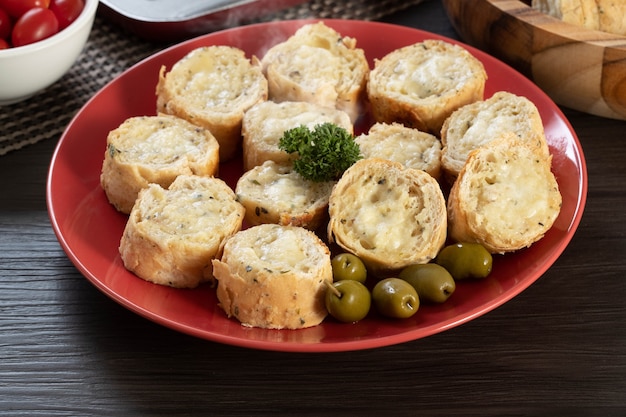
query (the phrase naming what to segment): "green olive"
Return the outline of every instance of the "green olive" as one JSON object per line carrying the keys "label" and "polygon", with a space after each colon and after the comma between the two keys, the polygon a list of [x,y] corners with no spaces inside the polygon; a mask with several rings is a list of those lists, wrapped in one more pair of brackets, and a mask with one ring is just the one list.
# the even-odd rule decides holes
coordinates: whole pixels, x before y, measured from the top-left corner
{"label": "green olive", "polygon": [[411,265],[405,268],[400,273],[398,277],[406,281],[414,287],[421,301],[426,301],[434,303],[443,303],[450,297],[455,290],[456,286],[455,282],[451,274],[443,267],[437,264],[431,263],[419,264]]}
{"label": "green olive", "polygon": [[354,280],[363,283],[366,281],[367,275],[367,271],[365,266],[361,259],[355,255],[350,253],[342,253],[335,256],[331,261],[334,281],[349,280]]}
{"label": "green olive", "polygon": [[413,316],[417,311],[419,307],[419,298],[415,289],[407,282],[399,278],[387,278],[378,282],[374,287],[372,291],[372,300],[378,312],[385,316],[395,318],[407,318]]}
{"label": "green olive", "polygon": [[370,309],[371,303],[371,294],[365,285],[355,280],[341,280],[329,285],[325,295],[325,304],[329,314],[339,321],[344,322],[356,322],[366,317]]}
{"label": "green olive", "polygon": [[492,256],[481,244],[475,243],[457,243],[445,247],[440,251],[435,260],[436,263],[444,267],[452,276],[456,280],[471,278],[485,278],[490,274],[492,267]]}

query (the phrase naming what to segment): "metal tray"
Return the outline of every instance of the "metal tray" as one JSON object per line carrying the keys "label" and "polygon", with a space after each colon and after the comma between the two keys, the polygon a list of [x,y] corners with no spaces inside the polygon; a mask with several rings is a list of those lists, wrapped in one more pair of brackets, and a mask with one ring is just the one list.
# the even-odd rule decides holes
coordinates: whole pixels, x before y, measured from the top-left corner
{"label": "metal tray", "polygon": [[115,22],[141,37],[151,40],[164,41],[174,41],[189,38],[217,30],[250,22],[270,13],[306,2],[306,0],[100,0],[100,13],[104,16]]}

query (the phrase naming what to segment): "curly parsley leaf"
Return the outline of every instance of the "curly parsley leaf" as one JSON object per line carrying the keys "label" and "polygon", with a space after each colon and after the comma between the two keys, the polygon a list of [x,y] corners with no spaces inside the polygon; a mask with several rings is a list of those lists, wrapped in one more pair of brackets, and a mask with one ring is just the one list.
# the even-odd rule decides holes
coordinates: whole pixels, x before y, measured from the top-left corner
{"label": "curly parsley leaf", "polygon": [[324,123],[316,126],[311,130],[303,125],[285,131],[279,143],[279,148],[289,153],[298,153],[298,157],[294,162],[294,170],[306,179],[318,182],[336,180],[353,164],[361,158],[359,147],[352,136],[347,130],[332,123]]}

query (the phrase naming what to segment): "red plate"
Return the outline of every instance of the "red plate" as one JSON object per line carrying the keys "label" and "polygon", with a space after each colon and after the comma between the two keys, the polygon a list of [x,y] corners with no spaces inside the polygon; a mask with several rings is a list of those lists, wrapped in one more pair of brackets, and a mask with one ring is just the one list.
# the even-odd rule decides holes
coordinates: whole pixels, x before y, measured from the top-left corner
{"label": "red plate", "polygon": [[[161,64],[169,67],[191,50],[204,45],[223,44],[239,47],[249,55],[263,56],[268,47],[286,38],[308,21],[285,21],[246,26],[206,35],[169,48],[135,65],[108,84],[87,103],[70,123],[59,142],[51,163],[47,186],[47,202],[52,225],[61,244],[71,261],[96,287],[128,309],[159,324],[203,339],[245,347],[281,351],[321,352],[366,349],[401,343],[435,334],[471,320],[505,303],[537,280],[557,259],[569,243],[580,221],[586,200],[587,174],[582,149],[573,129],[555,104],[535,85],[505,64],[467,45],[463,45],[484,63],[489,76],[486,88],[486,97],[501,89],[526,96],[536,104],[542,116],[553,159],[553,167],[563,198],[562,210],[553,227],[542,240],[525,250],[495,258],[492,275],[485,280],[459,283],[456,293],[441,306],[422,306],[414,318],[403,320],[388,320],[373,315],[356,324],[341,324],[329,319],[319,326],[301,330],[268,330],[243,327],[235,319],[228,319],[217,305],[214,290],[207,287],[191,290],[179,290],[147,283],[127,271],[120,260],[117,247],[127,218],[110,206],[98,182],[108,133],[128,117],[155,114],[155,88]],[[380,23],[342,20],[328,20],[324,22],[344,35],[355,37],[371,62],[397,48],[430,38],[456,41],[415,29]],[[228,163],[219,170],[226,181],[233,185],[241,172],[240,163]],[[367,121],[356,130],[367,129]]]}

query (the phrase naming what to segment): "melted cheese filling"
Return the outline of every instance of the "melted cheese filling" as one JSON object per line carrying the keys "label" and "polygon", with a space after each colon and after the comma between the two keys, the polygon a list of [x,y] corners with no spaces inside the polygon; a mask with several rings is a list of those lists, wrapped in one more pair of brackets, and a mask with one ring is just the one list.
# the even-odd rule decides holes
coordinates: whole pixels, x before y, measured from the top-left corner
{"label": "melted cheese filling", "polygon": [[265,144],[277,147],[280,139],[286,130],[303,125],[307,127],[311,130],[316,126],[323,123],[328,122],[345,127],[350,127],[338,114],[326,113],[314,110],[295,113],[281,109],[274,109],[280,112],[266,115],[259,122],[257,127],[261,130],[258,139]]}
{"label": "melted cheese filling", "polygon": [[526,161],[521,158],[515,158],[506,163],[492,164],[485,170],[490,174],[484,175],[481,187],[471,187],[477,198],[471,200],[476,202],[476,206],[472,208],[487,226],[496,232],[503,229],[524,229],[533,228],[546,217],[546,213],[550,211],[548,195],[549,191],[546,186],[546,182],[541,172],[529,165],[534,162],[530,160]]}
{"label": "melted cheese filling", "polygon": [[279,60],[275,64],[275,68],[278,72],[287,77],[304,88],[313,91],[323,86],[328,85],[334,86],[339,84],[342,80],[342,60],[327,49],[305,45],[299,45],[295,50],[291,50],[286,54],[279,56]]}
{"label": "melted cheese filling", "polygon": [[408,249],[407,245],[415,239],[415,223],[419,220],[410,218],[410,214],[415,214],[414,207],[419,205],[415,198],[397,187],[391,188],[385,185],[374,185],[364,190],[367,196],[358,198],[352,210],[355,214],[353,224],[350,225],[352,234],[357,238],[364,249],[382,252],[402,252]]}
{"label": "melted cheese filling", "polygon": [[333,182],[323,182],[317,183],[304,180],[299,174],[287,168],[274,164],[267,163],[254,168],[244,179],[242,187],[237,187],[238,193],[246,195],[264,206],[271,207],[272,211],[282,212],[299,211],[305,211],[319,199],[325,196],[329,196]]}
{"label": "melted cheese filling", "polygon": [[253,96],[250,91],[254,90],[262,76],[259,70],[255,69],[246,58],[237,54],[224,51],[220,55],[218,51],[197,50],[191,55],[177,63],[167,77],[174,85],[177,92],[193,107],[221,112],[226,112],[239,107],[241,102],[245,102]]}
{"label": "melted cheese filling", "polygon": [[307,253],[305,249],[304,243],[296,233],[292,230],[278,228],[274,234],[273,234],[261,244],[255,246],[255,251],[260,261],[269,264],[273,267],[293,269],[299,265],[306,262],[307,258]]}
{"label": "melted cheese filling", "polygon": [[189,189],[172,191],[153,186],[148,189],[150,196],[143,199],[141,216],[144,222],[147,222],[169,238],[183,239],[187,241],[199,243],[214,242],[222,237],[219,230],[229,231],[223,225],[232,223],[231,218],[236,212],[233,208],[234,200],[227,201],[216,192],[202,189],[194,190]]}
{"label": "melted cheese filling", "polygon": [[490,99],[470,105],[467,112],[459,112],[456,117],[450,118],[451,122],[448,128],[448,137],[457,140],[449,140],[447,144],[450,153],[466,158],[469,152],[508,131],[512,131],[520,136],[526,134],[533,129],[532,115],[536,112],[534,105],[525,98],[512,96],[507,100],[494,97]]}
{"label": "melted cheese filling", "polygon": [[202,155],[206,150],[208,143],[203,133],[187,129],[182,126],[153,123],[134,125],[130,132],[124,136],[135,139],[131,146],[122,148],[117,157],[121,161],[134,163],[138,161],[152,165],[166,165],[178,160],[182,157],[188,158]]}
{"label": "melted cheese filling", "polygon": [[421,99],[446,93],[452,93],[466,83],[472,73],[459,64],[459,57],[448,54],[426,54],[422,56],[418,56],[407,59],[398,59],[391,68],[386,88],[391,91]]}
{"label": "melted cheese filling", "polygon": [[408,167],[425,170],[440,157],[440,149],[434,141],[422,140],[399,133],[393,133],[385,135],[384,131],[370,138],[357,138],[356,141],[360,146],[361,152],[364,157],[374,157],[387,159],[393,161],[399,162]]}

